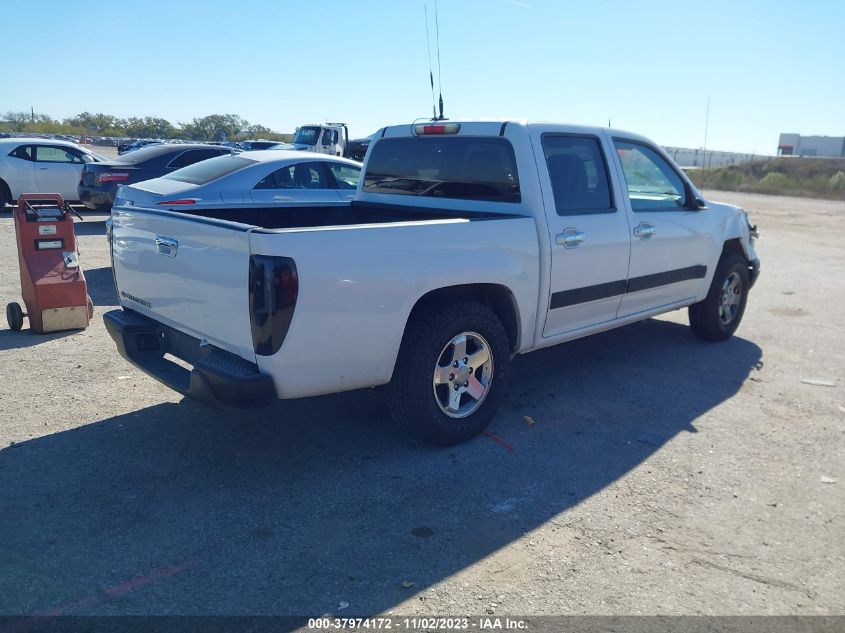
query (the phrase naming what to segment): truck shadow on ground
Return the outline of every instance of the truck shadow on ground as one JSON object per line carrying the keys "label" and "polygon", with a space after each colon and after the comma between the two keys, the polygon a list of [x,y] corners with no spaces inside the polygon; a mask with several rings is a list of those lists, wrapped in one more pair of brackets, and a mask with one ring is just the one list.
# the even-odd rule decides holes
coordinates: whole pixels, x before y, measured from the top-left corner
{"label": "truck shadow on ground", "polygon": [[761,360],[761,349],[740,337],[719,345],[696,342],[686,326],[654,320],[515,359],[510,397],[486,436],[452,449],[429,448],[410,441],[392,427],[380,392],[368,391],[289,402],[251,413],[214,412],[188,401],[162,404],[0,450],[0,565],[0,613],[139,614],[319,614],[336,611],[342,600],[350,605],[340,616],[383,613],[420,591],[476,563],[626,475],[679,433],[696,432],[694,420],[734,395]]}
{"label": "truck shadow on ground", "polygon": [[17,331],[4,328],[0,330],[0,351],[29,348],[46,342],[71,336],[78,334],[82,330],[71,330],[42,334],[35,333],[29,329],[29,322],[26,318],[23,330]]}
{"label": "truck shadow on ground", "polygon": [[119,302],[116,289],[114,283],[114,279],[111,266],[84,270],[88,292],[95,306],[117,306]]}

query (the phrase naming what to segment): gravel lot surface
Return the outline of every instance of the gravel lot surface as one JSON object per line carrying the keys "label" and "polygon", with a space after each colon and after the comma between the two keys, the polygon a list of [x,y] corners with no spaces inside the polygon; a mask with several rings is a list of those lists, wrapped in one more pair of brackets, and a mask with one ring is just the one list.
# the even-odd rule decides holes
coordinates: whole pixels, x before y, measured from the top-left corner
{"label": "gravel lot surface", "polygon": [[[448,451],[415,444],[393,428],[380,390],[285,402],[257,412],[217,412],[185,400],[127,364],[116,352],[99,316],[116,303],[101,215],[77,224],[82,260],[98,316],[86,331],[42,336],[0,329],[0,614],[376,614],[843,614],[845,590],[845,459],[845,203],[743,194],[715,194],[710,197],[744,205],[761,228],[762,273],[737,336],[725,344],[704,344],[691,336],[685,311],[517,358],[509,398],[486,435]],[[0,217],[0,299],[20,300],[13,224],[5,212]]]}

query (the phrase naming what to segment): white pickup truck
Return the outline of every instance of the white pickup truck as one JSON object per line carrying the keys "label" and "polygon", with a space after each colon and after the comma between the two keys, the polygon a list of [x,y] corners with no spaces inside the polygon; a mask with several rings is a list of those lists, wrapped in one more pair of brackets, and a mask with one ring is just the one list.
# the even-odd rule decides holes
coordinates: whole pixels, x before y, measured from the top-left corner
{"label": "white pickup truck", "polygon": [[373,141],[354,200],[327,204],[279,207],[252,204],[179,212],[135,205],[132,186],[123,187],[113,211],[113,266],[122,308],[105,314],[105,322],[123,357],[182,394],[216,405],[250,407],[273,401],[385,385],[392,414],[416,436],[445,446],[468,439],[487,426],[506,393],[511,357],[688,306],[692,331],[703,340],[720,341],[734,334],[760,267],[754,248],[755,231],[743,209],[704,200],[688,179],[657,145],[640,136],[610,129],[516,121],[446,122],[384,127]]}

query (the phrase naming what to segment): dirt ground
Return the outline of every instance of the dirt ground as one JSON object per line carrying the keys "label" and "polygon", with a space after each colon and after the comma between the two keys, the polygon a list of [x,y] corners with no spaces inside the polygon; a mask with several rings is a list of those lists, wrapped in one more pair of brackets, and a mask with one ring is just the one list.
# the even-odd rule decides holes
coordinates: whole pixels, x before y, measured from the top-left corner
{"label": "dirt ground", "polygon": [[[707,196],[745,206],[761,229],[762,273],[737,336],[722,345],[698,342],[687,328],[685,311],[517,358],[509,398],[486,435],[447,451],[418,445],[394,429],[379,390],[280,403],[258,412],[217,412],[183,399],[123,361],[103,327],[101,314],[117,305],[101,215],[78,223],[81,256],[98,314],[87,331],[42,336],[0,328],[0,614],[379,614],[843,614],[845,610],[845,459],[845,203],[728,193]],[[20,300],[13,225],[7,212],[0,217],[0,299]]]}

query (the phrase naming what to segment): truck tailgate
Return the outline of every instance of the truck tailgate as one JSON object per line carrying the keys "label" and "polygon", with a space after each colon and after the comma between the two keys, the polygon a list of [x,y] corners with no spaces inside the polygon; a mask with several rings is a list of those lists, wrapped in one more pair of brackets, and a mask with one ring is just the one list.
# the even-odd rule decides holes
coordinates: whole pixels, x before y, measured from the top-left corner
{"label": "truck tailgate", "polygon": [[247,301],[250,249],[248,225],[210,220],[198,221],[196,217],[186,218],[175,212],[135,210],[122,207],[113,209],[113,267],[121,305],[224,350],[231,352],[251,361],[255,360]]}

